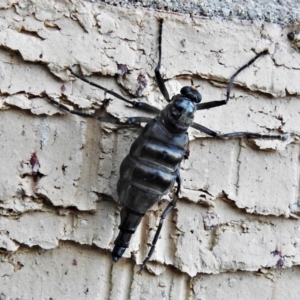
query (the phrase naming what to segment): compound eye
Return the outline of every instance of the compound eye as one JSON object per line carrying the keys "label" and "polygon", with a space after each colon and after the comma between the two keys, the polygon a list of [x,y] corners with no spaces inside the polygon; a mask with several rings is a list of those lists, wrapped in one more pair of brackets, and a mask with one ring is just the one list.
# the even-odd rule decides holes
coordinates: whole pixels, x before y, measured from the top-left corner
{"label": "compound eye", "polygon": [[186,86],[182,88],[180,92],[181,94],[188,98],[195,103],[200,103],[202,99],[202,96],[195,87],[191,86]]}
{"label": "compound eye", "polygon": [[202,100],[202,96],[198,91],[197,96],[197,101],[194,102],[196,103],[200,103]]}
{"label": "compound eye", "polygon": [[186,87],[182,87],[180,91],[181,94],[185,96],[186,96],[190,93],[191,93],[192,88],[189,86],[184,86]]}

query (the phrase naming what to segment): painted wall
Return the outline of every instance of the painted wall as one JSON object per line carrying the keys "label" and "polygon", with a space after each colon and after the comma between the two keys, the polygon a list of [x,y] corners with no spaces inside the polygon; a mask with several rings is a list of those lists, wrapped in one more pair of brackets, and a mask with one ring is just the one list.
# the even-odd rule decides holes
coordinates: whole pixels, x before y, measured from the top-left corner
{"label": "painted wall", "polygon": [[[295,298],[299,293],[300,232],[299,209],[300,59],[297,35],[292,45],[286,35],[291,29],[257,22],[225,21],[143,10],[129,10],[79,1],[7,1],[0,2],[0,214],[0,299],[209,299],[278,300]],[[203,102],[224,99],[228,80],[235,71],[261,51],[268,48],[269,54],[260,58],[236,78],[231,99],[226,106],[198,112],[195,121],[218,132],[247,131],[268,134],[288,133],[288,138],[284,141],[234,139],[224,140],[209,137],[194,129],[189,130],[191,157],[182,163],[183,184],[180,201],[165,223],[152,260],[142,275],[136,273],[148,250],[161,214],[170,199],[168,195],[146,215],[123,258],[115,265],[110,254],[118,230],[120,208],[117,202],[116,185],[120,164],[141,128],[124,128],[69,114],[54,106],[47,99],[46,94],[77,110],[92,114],[112,116],[124,121],[127,117],[147,115],[70,75],[66,68],[71,66],[74,71],[130,99],[136,97],[162,109],[166,104],[155,83],[154,70],[157,63],[158,18],[164,18],[162,70],[170,95],[176,95],[182,86],[189,85],[192,79],[203,95]]]}

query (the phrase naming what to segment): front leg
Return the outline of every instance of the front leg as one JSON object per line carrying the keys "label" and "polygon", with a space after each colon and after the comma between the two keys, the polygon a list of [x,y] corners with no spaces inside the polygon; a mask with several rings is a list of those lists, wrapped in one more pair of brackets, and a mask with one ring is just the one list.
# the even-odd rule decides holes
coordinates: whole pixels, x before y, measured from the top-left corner
{"label": "front leg", "polygon": [[72,114],[81,116],[81,117],[97,119],[98,121],[108,123],[120,125],[131,126],[138,126],[142,123],[148,123],[153,118],[143,117],[132,117],[123,122],[117,119],[118,118],[108,117],[98,117],[94,115],[75,110],[70,109],[69,107],[61,103],[60,103],[53,98],[51,97],[46,94],[43,95],[52,103],[62,109]]}
{"label": "front leg", "polygon": [[201,110],[208,109],[220,106],[225,105],[228,103],[230,97],[230,93],[233,85],[233,83],[237,75],[256,61],[260,56],[265,55],[269,52],[266,50],[263,51],[259,53],[253,58],[237,70],[230,78],[226,93],[226,100],[212,101],[204,103],[197,104],[197,110]]}
{"label": "front leg", "polygon": [[157,108],[147,103],[133,100],[130,100],[125,98],[121,95],[100,85],[93,82],[77,74],[70,68],[68,68],[68,69],[72,75],[81,80],[92,86],[96,87],[102,90],[118,99],[122,101],[130,104],[136,108],[148,112],[156,113],[156,114],[160,112],[161,111]]}
{"label": "front leg", "polygon": [[162,35],[163,23],[163,19],[161,19],[159,25],[159,30],[158,49],[158,55],[159,53],[158,63],[155,69],[155,73],[157,84],[161,92],[165,99],[169,102],[171,101],[170,98],[168,91],[166,87],[163,79],[160,72],[161,65],[162,47]]}

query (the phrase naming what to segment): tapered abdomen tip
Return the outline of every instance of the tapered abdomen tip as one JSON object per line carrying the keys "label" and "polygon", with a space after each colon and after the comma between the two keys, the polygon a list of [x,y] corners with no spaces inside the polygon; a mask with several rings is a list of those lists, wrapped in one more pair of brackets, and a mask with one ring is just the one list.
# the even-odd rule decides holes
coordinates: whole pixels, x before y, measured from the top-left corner
{"label": "tapered abdomen tip", "polygon": [[114,262],[118,262],[119,258],[120,257],[116,256],[112,255],[112,256]]}
{"label": "tapered abdomen tip", "polygon": [[126,249],[126,247],[122,247],[118,245],[115,245],[115,246],[112,252],[112,257],[114,262],[118,262],[118,261],[122,256]]}

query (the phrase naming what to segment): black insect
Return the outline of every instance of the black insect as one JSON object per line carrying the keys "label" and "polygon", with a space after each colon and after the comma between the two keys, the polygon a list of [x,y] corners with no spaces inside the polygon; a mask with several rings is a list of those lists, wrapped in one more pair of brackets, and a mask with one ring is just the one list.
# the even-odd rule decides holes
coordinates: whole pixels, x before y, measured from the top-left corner
{"label": "black insect", "polygon": [[128,246],[132,237],[146,212],[166,194],[170,191],[176,182],[177,186],[174,198],[163,212],[160,222],[149,252],[143,263],[141,270],[143,269],[153,253],[165,218],[170,211],[174,208],[179,195],[181,185],[180,170],[181,161],[189,155],[188,145],[189,141],[187,131],[190,126],[216,138],[231,138],[244,137],[248,138],[287,139],[288,135],[262,135],[257,133],[243,132],[235,132],[224,134],[220,134],[201,125],[193,122],[195,111],[207,109],[227,104],[235,77],[262,55],[267,55],[267,51],[260,52],[251,60],[236,71],[230,79],[228,86],[225,100],[215,101],[200,104],[202,97],[195,86],[186,86],[181,89],[180,93],[170,98],[163,79],[160,73],[161,61],[161,53],[163,20],[160,21],[158,44],[158,63],[155,69],[156,80],[159,88],[165,99],[169,103],[162,111],[146,103],[129,100],[118,94],[88,80],[76,74],[69,68],[71,74],[91,85],[101,89],[120,100],[129,103],[138,109],[158,114],[155,118],[139,117],[128,118],[124,123],[111,117],[98,117],[83,112],[71,110],[66,106],[46,95],[49,100],[63,109],[73,114],[96,119],[100,121],[123,125],[137,126],[144,122],[147,123],[139,136],[133,143],[129,153],[122,162],[120,169],[120,177],[117,185],[117,189],[121,206],[121,214],[120,231],[114,243],[112,254],[113,259],[116,263],[122,256]]}

